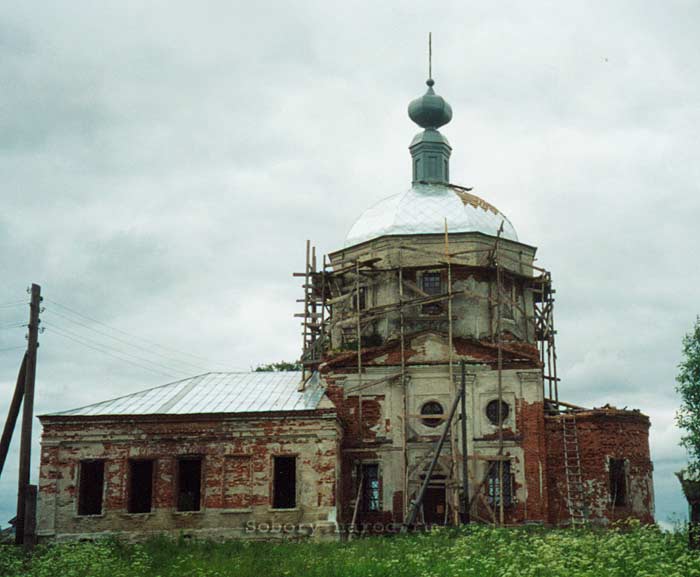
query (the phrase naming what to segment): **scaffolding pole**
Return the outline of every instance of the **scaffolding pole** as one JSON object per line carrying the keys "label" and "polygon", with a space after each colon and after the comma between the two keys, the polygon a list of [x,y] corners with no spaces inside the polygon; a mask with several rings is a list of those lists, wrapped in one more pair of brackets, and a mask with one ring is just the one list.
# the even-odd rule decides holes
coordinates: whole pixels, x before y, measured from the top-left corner
{"label": "scaffolding pole", "polygon": [[[504,446],[503,439],[503,422],[502,418],[503,414],[502,407],[503,403],[502,384],[503,359],[502,340],[502,273],[499,258],[499,247],[501,235],[503,228],[503,223],[502,221],[494,246],[494,260],[496,276],[496,293],[497,297],[496,310],[496,332],[497,354],[497,372],[498,416],[497,420],[498,434],[498,454],[502,455]],[[498,490],[499,514],[498,518],[500,527],[504,525],[503,460],[498,460]]]}
{"label": "scaffolding pole", "polygon": [[403,431],[402,438],[403,478],[403,511],[407,511],[408,505],[409,492],[408,477],[408,433],[409,431],[407,419],[408,409],[408,391],[406,375],[405,342],[405,328],[404,307],[403,303],[404,299],[404,285],[402,259],[402,253],[399,248],[398,258],[399,262],[398,276],[399,284],[399,309],[400,331],[400,351],[401,373],[402,395],[402,427]]}
{"label": "scaffolding pole", "polygon": [[464,525],[470,523],[469,496],[468,461],[467,419],[466,404],[466,365],[463,359],[460,364],[461,366],[461,389],[460,393],[461,401],[461,413],[460,417],[461,431],[462,455],[462,505],[463,511],[461,520]]}
{"label": "scaffolding pole", "polygon": [[[458,396],[453,371],[453,308],[453,291],[451,258],[449,248],[449,236],[447,219],[444,219],[444,226],[445,259],[447,264],[447,290],[448,298],[447,302],[448,322],[448,373],[450,392],[454,399]],[[449,494],[450,496],[453,521],[457,525],[459,518],[459,507],[458,484],[456,483],[457,473],[454,466],[458,461],[458,451],[456,429],[456,423],[453,423],[450,438],[452,461],[452,466],[450,472],[450,478],[452,491]]]}
{"label": "scaffolding pole", "polygon": [[434,450],[434,454],[432,458],[417,497],[415,501],[411,504],[411,507],[406,517],[402,528],[402,532],[407,532],[410,527],[414,524],[418,511],[421,506],[427,489],[431,479],[448,433],[451,428],[454,415],[462,395],[456,395],[453,402],[444,428]]}
{"label": "scaffolding pole", "polygon": [[360,276],[359,258],[356,262],[355,275],[356,273],[355,288],[356,309],[357,317],[356,329],[357,347],[357,364],[358,386],[360,389],[358,396],[358,405],[359,437],[361,441],[364,438],[363,423],[363,412],[362,407],[363,401],[362,388],[362,344],[361,321]]}
{"label": "scaffolding pole", "polygon": [[[482,491],[492,479],[493,503],[487,507],[495,524],[505,525],[505,487],[508,482],[504,462],[511,457],[505,454],[503,402],[504,364],[515,355],[516,362],[540,362],[547,407],[560,408],[553,323],[553,292],[550,272],[531,263],[522,261],[522,255],[502,244],[503,225],[488,247],[451,252],[448,226],[445,220],[443,251],[400,245],[393,259],[355,253],[341,254],[331,262],[323,258],[323,270],[316,272],[316,249],[307,241],[307,265],[303,274],[305,283],[304,316],[304,367],[317,366],[334,346],[355,353],[347,358],[347,368],[351,370],[353,357],[356,362],[357,384],[346,389],[346,394],[357,394],[357,411],[360,442],[364,442],[364,389],[395,380],[401,384],[402,400],[398,408],[402,432],[401,452],[403,475],[403,510],[406,515],[416,503],[410,494],[419,482],[410,463],[411,418],[422,419],[423,415],[410,415],[410,401],[407,348],[409,336],[409,320],[414,321],[414,311],[428,304],[443,303],[448,317],[439,319],[447,336],[448,353],[446,361],[451,402],[460,401],[459,384],[455,378],[454,317],[455,296],[488,303],[489,341],[480,339],[478,322],[476,328],[475,341],[491,348],[497,357],[490,362],[497,380],[497,454],[467,456],[466,414],[448,420],[444,437],[450,436],[451,455],[449,469],[445,463],[447,520],[457,523],[473,513],[474,519],[479,519],[478,509],[472,509],[475,498],[489,505]],[[363,345],[372,346],[370,341],[363,341],[363,332],[371,336],[368,326],[378,322],[384,339],[397,338],[400,349],[400,372],[365,382],[364,373]],[[532,352],[512,346],[504,336],[504,311],[506,306],[518,311],[523,320],[525,341],[534,343]],[[362,297],[366,284],[383,283],[392,278],[398,279],[398,301],[375,305]],[[447,286],[442,294],[428,294],[421,289],[414,276],[423,270],[443,269],[442,277]],[[455,270],[462,274],[489,274],[488,295],[464,288],[454,291]],[[469,494],[469,458],[496,461],[481,483],[473,485]],[[420,258],[415,263],[405,259],[405,250],[429,257],[430,262]],[[525,274],[522,270],[532,270],[532,275]],[[475,255],[467,263],[466,255]],[[413,514],[420,515],[419,507]]]}

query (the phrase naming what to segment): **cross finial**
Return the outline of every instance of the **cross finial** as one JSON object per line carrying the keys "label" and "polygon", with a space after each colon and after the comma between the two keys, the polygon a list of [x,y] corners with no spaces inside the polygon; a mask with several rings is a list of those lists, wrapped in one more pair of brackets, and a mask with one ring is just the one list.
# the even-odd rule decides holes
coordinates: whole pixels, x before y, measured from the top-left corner
{"label": "cross finial", "polygon": [[432,79],[432,32],[429,32],[429,48],[428,52],[429,60],[429,73],[428,75],[429,79]]}

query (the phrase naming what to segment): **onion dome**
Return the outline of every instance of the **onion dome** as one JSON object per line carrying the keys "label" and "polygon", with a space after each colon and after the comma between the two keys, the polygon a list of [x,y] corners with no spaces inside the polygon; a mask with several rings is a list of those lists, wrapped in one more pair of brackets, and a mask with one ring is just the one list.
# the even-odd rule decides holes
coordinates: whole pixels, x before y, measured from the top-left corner
{"label": "onion dome", "polygon": [[433,91],[434,82],[433,78],[429,78],[426,82],[428,89],[424,95],[411,101],[408,108],[408,113],[411,120],[423,128],[430,129],[436,129],[450,122],[452,118],[452,110],[449,104],[440,96]]}
{"label": "onion dome", "polygon": [[422,97],[415,99],[409,104],[408,111],[409,117],[425,130],[415,136],[409,147],[413,160],[413,182],[449,183],[449,160],[452,149],[447,140],[437,129],[450,121],[452,117],[452,110],[449,104],[440,96],[436,95],[433,89],[434,81],[430,77],[426,83],[428,87],[427,91]]}

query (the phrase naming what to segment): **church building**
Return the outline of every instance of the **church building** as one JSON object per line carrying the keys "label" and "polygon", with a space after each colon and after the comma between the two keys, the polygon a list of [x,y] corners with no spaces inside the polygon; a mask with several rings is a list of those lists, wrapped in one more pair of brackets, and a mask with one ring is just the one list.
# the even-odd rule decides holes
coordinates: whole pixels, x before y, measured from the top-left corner
{"label": "church building", "polygon": [[342,247],[321,258],[307,241],[305,270],[295,274],[303,289],[301,371],[291,372],[208,373],[78,409],[40,416],[43,427],[39,492],[38,533],[40,539],[82,539],[111,535],[136,538],[162,533],[207,538],[297,538],[340,539],[352,534],[386,533],[470,522],[503,525],[541,524],[550,526],[605,525],[628,517],[654,523],[654,498],[648,436],[649,418],[636,410],[575,406],[560,399],[553,310],[555,293],[550,272],[535,264],[536,247],[520,240],[510,219],[471,189],[450,183],[451,145],[439,129],[452,119],[452,110],[428,78],[426,93],[410,103],[408,113],[421,130],[410,144],[412,182],[409,188],[373,204],[353,225]]}

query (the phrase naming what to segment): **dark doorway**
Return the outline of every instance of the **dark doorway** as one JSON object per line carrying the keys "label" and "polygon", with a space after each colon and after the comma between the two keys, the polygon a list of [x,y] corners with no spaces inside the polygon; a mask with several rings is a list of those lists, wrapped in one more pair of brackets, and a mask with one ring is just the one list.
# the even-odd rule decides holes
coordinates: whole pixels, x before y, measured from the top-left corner
{"label": "dark doorway", "polygon": [[197,456],[192,458],[182,458],[178,460],[177,493],[177,511],[199,511],[201,506],[201,489],[202,459]]}
{"label": "dark doorway", "polygon": [[79,477],[78,515],[97,515],[102,514],[102,510],[104,486],[104,461],[80,461]]}
{"label": "dark doorway", "polygon": [[445,487],[437,487],[428,487],[424,496],[423,503],[423,511],[424,521],[426,525],[445,525],[446,511]]}
{"label": "dark doorway", "polygon": [[153,478],[154,462],[151,460],[133,460],[129,462],[129,478],[128,513],[146,513],[150,512],[152,508]]}
{"label": "dark doorway", "polygon": [[273,461],[273,508],[282,509],[291,509],[296,507],[296,456],[274,456]]}

